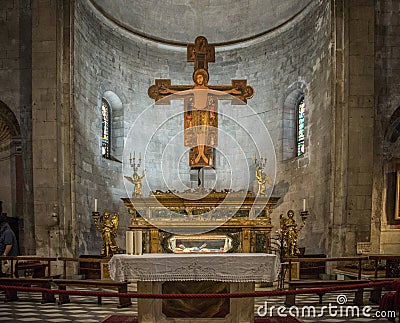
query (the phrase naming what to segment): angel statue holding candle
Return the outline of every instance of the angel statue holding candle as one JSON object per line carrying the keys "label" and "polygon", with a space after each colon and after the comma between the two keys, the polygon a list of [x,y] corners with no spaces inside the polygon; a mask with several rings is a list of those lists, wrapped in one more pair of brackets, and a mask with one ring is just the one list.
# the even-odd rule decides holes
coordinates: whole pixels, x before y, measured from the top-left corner
{"label": "angel statue holding candle", "polygon": [[132,196],[142,196],[142,180],[144,179],[145,175],[145,170],[143,170],[141,176],[135,171],[132,177],[126,176],[124,176],[127,180],[133,184],[134,184],[134,191],[132,192]]}
{"label": "angel statue holding candle", "polygon": [[294,219],[294,210],[288,210],[286,218],[282,213],[280,216],[280,228],[282,233],[286,248],[285,249],[285,257],[292,257],[299,256],[300,252],[297,245],[299,232],[301,231],[304,226],[306,219],[302,213],[302,222],[300,228]]}
{"label": "angel statue holding candle", "polygon": [[117,212],[112,215],[106,210],[101,217],[94,218],[94,222],[98,231],[101,233],[103,241],[103,247],[100,253],[103,256],[110,257],[119,251],[119,249],[116,243],[116,235],[119,223],[119,216]]}
{"label": "angel statue holding candle", "polygon": [[263,170],[262,166],[259,165],[256,170],[255,175],[257,179],[259,185],[259,189],[258,194],[264,196],[266,195],[266,184],[271,185],[273,184],[272,180]]}
{"label": "angel statue holding candle", "polygon": [[142,159],[141,157],[141,153],[137,164],[136,162],[135,153],[135,151],[132,159],[132,155],[130,155],[130,164],[134,171],[132,177],[126,176],[124,176],[128,181],[134,185],[134,191],[132,192],[132,196],[135,197],[135,196],[140,197],[142,196],[142,181],[145,177],[145,170],[142,171],[141,177],[138,173],[138,169],[140,168]]}

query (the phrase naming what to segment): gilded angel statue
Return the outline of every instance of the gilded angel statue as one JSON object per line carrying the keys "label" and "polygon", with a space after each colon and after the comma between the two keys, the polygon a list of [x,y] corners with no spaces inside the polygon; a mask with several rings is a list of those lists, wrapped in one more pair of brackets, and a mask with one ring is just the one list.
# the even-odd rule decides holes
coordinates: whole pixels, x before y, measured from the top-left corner
{"label": "gilded angel statue", "polygon": [[266,183],[268,183],[270,185],[274,184],[273,183],[271,178],[264,172],[262,167],[260,166],[258,166],[255,173],[259,186],[259,192],[258,190],[259,195],[266,195]]}
{"label": "gilded angel statue", "polygon": [[139,176],[137,172],[135,171],[133,175],[133,177],[125,176],[124,176],[127,180],[133,184],[134,184],[134,190],[132,193],[132,195],[133,197],[138,196],[142,196],[142,180],[144,179],[145,175],[145,170],[142,171],[142,176]]}
{"label": "gilded angel statue", "polygon": [[94,219],[94,222],[98,231],[101,233],[103,241],[103,247],[101,250],[100,254],[104,256],[109,257],[118,252],[119,249],[116,243],[116,235],[119,223],[119,216],[117,212],[112,215],[107,211],[105,211],[102,216],[100,216]]}
{"label": "gilded angel statue", "polygon": [[290,257],[299,256],[300,252],[297,245],[299,232],[301,231],[304,226],[306,218],[302,217],[302,222],[300,228],[294,219],[294,210],[288,210],[286,218],[282,213],[280,216],[280,227],[283,238],[285,245],[285,256]]}

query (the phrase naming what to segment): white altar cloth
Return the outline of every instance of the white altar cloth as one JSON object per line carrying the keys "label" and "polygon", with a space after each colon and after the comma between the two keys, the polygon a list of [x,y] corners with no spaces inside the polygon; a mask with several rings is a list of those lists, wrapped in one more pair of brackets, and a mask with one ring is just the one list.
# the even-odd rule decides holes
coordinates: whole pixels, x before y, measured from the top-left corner
{"label": "white altar cloth", "polygon": [[202,281],[241,282],[272,282],[276,280],[279,272],[279,259],[276,255],[261,253],[234,253],[224,254],[149,254],[137,255],[115,254],[109,262],[110,276],[113,280],[118,280],[123,281],[127,280],[150,281],[154,282],[159,281]]}

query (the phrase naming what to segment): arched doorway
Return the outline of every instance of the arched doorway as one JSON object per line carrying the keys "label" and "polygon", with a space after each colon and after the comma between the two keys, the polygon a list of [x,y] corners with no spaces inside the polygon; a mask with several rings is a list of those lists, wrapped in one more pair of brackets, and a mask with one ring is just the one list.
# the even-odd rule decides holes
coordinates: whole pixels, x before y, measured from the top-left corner
{"label": "arched doorway", "polygon": [[[19,123],[13,112],[10,109],[4,102],[0,101],[0,179],[0,201],[2,201],[2,209],[9,217],[20,218],[23,213],[23,189],[24,185],[23,180],[21,148],[21,136]],[[15,235],[19,236],[18,229]]]}

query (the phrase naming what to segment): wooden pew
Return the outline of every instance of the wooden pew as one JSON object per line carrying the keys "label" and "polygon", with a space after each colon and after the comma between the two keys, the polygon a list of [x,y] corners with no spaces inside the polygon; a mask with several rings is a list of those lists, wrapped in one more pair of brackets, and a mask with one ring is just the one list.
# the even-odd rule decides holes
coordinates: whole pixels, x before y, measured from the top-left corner
{"label": "wooden pew", "polygon": [[[386,281],[391,281],[400,280],[400,277],[396,278],[390,277],[378,277],[378,266],[380,261],[385,260],[385,261],[390,260],[400,260],[400,255],[379,254],[375,255],[369,255],[369,260],[375,261],[374,262],[374,277],[369,280],[373,282]],[[381,286],[383,285],[375,286],[371,292],[370,299],[370,301],[374,303],[379,304],[380,301],[382,296],[382,289],[385,287],[390,287],[390,283],[386,286]]]}
{"label": "wooden pew", "polygon": [[372,282],[376,282],[389,281],[391,282],[386,285],[382,285],[374,286],[372,290],[371,291],[370,297],[370,301],[376,304],[379,304],[380,301],[382,296],[382,292],[383,288],[388,288],[392,290],[394,290],[390,288],[393,281],[398,280],[400,280],[400,278],[390,278],[380,277],[374,278],[376,277],[368,279]]}
{"label": "wooden pew", "polygon": [[[51,289],[51,285],[52,279],[50,278],[16,278],[0,277],[0,285],[13,286],[35,287],[39,287],[49,289]],[[5,301],[18,301],[17,290],[13,289],[3,289],[5,292]],[[56,301],[53,293],[50,293],[43,290],[42,295],[42,303],[53,303]]]}
{"label": "wooden pew", "polygon": [[84,268],[86,272],[87,271],[96,271],[101,272],[102,270],[102,265],[107,264],[109,260],[108,258],[76,258],[60,257],[57,259],[63,262],[63,279],[67,279],[67,266],[69,263],[73,263],[81,265],[82,264],[99,264],[99,268],[98,269],[90,268]]}
{"label": "wooden pew", "polygon": [[18,267],[22,268],[22,270],[28,269],[29,272],[35,273],[35,268],[39,272],[44,273],[43,275],[41,274],[42,277],[32,277],[35,278],[50,278],[52,274],[51,267],[52,262],[57,261],[57,258],[52,257],[30,256],[0,256],[0,260],[11,260],[11,272],[15,277],[19,277],[18,272]]}
{"label": "wooden pew", "polygon": [[292,263],[294,263],[299,262],[297,263],[305,262],[322,263],[335,262],[333,263],[342,262],[358,262],[357,279],[359,280],[361,279],[362,273],[362,265],[363,261],[366,261],[370,258],[367,256],[361,256],[357,257],[342,257],[320,258],[304,258],[300,257],[296,258],[297,257],[290,258],[286,258],[283,260],[289,264],[288,273],[289,271],[289,281],[293,280],[292,279],[291,274]]}
{"label": "wooden pew", "polygon": [[[82,280],[60,279],[54,279],[53,282],[57,285],[59,290],[66,290],[68,286],[73,287],[85,287],[96,288],[113,289],[117,289],[121,293],[127,293],[127,288],[128,282],[122,282],[110,280]],[[119,297],[119,303],[118,307],[126,307],[131,305],[131,299],[127,298]],[[69,295],[65,294],[59,294],[59,304],[69,303],[70,301]],[[101,296],[98,296],[98,304],[102,304]]]}
{"label": "wooden pew", "polygon": [[400,255],[397,255],[380,254],[376,255],[369,255],[369,260],[375,261],[374,262],[374,269],[375,267],[374,273],[374,277],[375,279],[378,278],[378,265],[381,260],[400,260]]}
{"label": "wooden pew", "polygon": [[[310,280],[304,280],[300,281],[289,281],[289,290],[295,290],[305,288],[318,288],[338,286],[343,286],[355,284],[364,284],[369,282],[369,280]],[[363,288],[356,289],[354,303],[357,305],[363,305]],[[295,299],[296,295],[286,295],[285,305],[290,306],[295,305]],[[322,304],[322,299],[323,293],[315,292],[319,297],[319,303]]]}

